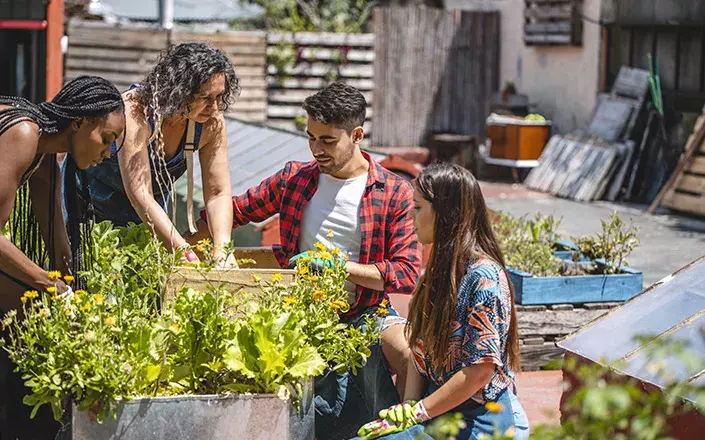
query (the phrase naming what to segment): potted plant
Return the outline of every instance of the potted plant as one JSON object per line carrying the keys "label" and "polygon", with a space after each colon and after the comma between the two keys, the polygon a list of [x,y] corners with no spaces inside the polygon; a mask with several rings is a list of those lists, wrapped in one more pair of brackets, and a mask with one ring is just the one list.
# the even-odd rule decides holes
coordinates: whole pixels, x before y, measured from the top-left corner
{"label": "potted plant", "polygon": [[569,304],[626,300],[642,290],[643,274],[627,266],[626,258],[639,243],[635,228],[624,223],[615,212],[606,220],[602,220],[602,231],[592,236],[571,238],[576,243],[561,241],[556,231],[561,221],[551,216],[537,215],[532,221],[523,217],[517,218],[505,213],[498,213],[498,218],[493,227],[504,252],[510,277],[514,286],[516,303],[524,305],[555,304]]}
{"label": "potted plant", "polygon": [[164,305],[160,299],[174,269],[177,256],[166,251],[142,225],[115,229],[105,223],[94,228],[91,270],[81,274],[89,286],[67,298],[56,294],[55,290],[25,292],[22,320],[15,311],[4,315],[2,322],[11,336],[2,343],[32,392],[24,401],[35,408],[48,403],[73,439],[204,438],[231,439],[262,438],[313,438],[312,378],[330,368],[354,368],[364,365],[370,346],[379,335],[339,324],[338,311],[348,308],[344,261],[325,249],[314,251],[312,257],[330,257],[334,264],[322,274],[310,274],[310,258],[300,261],[295,282],[285,283],[275,273],[270,280],[258,279],[258,291],[230,291],[219,284],[200,291],[186,286]]}

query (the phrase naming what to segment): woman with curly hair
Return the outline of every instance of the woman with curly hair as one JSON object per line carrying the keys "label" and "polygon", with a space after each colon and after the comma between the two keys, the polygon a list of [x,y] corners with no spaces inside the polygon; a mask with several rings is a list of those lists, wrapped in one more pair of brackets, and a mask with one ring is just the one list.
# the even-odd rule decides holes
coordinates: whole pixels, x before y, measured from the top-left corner
{"label": "woman with curly hair", "polygon": [[[192,155],[197,150],[201,164],[205,203],[214,244],[214,256],[222,265],[235,266],[233,256],[224,257],[223,246],[229,242],[232,226],[232,198],[228,165],[226,133],[223,114],[239,92],[239,81],[231,64],[223,52],[205,43],[184,43],[167,49],[160,54],[156,65],[141,84],[133,86],[123,94],[128,125],[124,146],[118,150],[114,144],[114,156],[87,172],[90,195],[97,221],[109,220],[118,225],[125,225],[130,222],[147,224],[169,250],[187,246],[187,242],[177,231],[167,213],[170,200],[175,206],[173,183],[188,170],[188,216],[190,229],[194,231],[192,199],[193,184]],[[188,250],[183,257],[188,261],[198,261],[194,252]]]}
{"label": "woman with curly hair", "polygon": [[487,209],[479,184],[468,170],[453,164],[435,164],[422,171],[415,182],[414,207],[414,222],[420,244],[434,244],[428,264],[411,301],[406,332],[412,352],[407,375],[404,402],[380,412],[380,418],[362,427],[358,433],[365,440],[380,438],[399,440],[431,439],[424,431],[424,423],[447,413],[461,413],[466,426],[454,437],[459,440],[478,439],[483,434],[491,436],[497,430],[515,439],[528,439],[528,422],[524,411],[515,394],[514,372],[519,370],[518,334],[513,289],[507,275],[503,256],[491,227]]}

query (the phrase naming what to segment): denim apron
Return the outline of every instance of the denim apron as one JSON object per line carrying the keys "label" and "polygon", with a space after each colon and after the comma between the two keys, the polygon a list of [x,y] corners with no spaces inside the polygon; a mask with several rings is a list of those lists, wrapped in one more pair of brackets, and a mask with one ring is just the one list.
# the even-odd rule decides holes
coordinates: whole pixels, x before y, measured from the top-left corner
{"label": "denim apron", "polygon": [[[138,224],[142,222],[139,216],[131,204],[123,184],[117,156],[117,145],[115,141],[111,147],[111,156],[97,165],[86,170],[91,201],[94,208],[96,222],[110,220],[115,226],[124,226],[131,222]],[[202,129],[202,124],[198,123],[193,124],[189,123],[179,144],[176,154],[165,163],[155,159],[155,142],[148,145],[153,197],[167,213],[170,196],[170,186],[186,172],[187,164],[185,150],[186,142],[191,126],[195,128],[193,150],[198,150]],[[151,117],[149,121],[152,132],[155,130],[154,121]],[[133,85],[130,90],[140,86]]]}

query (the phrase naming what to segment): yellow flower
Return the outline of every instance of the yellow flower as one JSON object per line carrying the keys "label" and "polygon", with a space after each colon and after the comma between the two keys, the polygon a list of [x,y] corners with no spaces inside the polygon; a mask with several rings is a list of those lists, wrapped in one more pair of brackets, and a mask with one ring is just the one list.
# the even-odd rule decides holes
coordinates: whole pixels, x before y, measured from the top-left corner
{"label": "yellow flower", "polygon": [[61,272],[59,271],[49,271],[48,274],[49,278],[55,280],[60,278],[61,276]]}
{"label": "yellow flower", "polygon": [[261,281],[261,277],[257,275],[252,275],[252,278],[254,281],[259,283]]}
{"label": "yellow flower", "polygon": [[79,290],[74,291],[74,295],[78,296],[82,295],[86,293],[86,291],[81,289],[77,289]]}
{"label": "yellow flower", "polygon": [[292,296],[284,296],[283,299],[285,306],[290,306],[296,303],[296,298]]}
{"label": "yellow flower", "polygon": [[389,303],[389,300],[386,298],[382,300],[380,304],[382,307],[386,307]]}
{"label": "yellow flower", "polygon": [[105,256],[109,255],[109,250],[107,249],[103,249],[102,254]]}
{"label": "yellow flower", "polygon": [[177,323],[175,322],[170,325],[170,330],[176,334],[178,334],[181,330],[181,326]]}
{"label": "yellow flower", "polygon": [[325,292],[322,290],[315,290],[312,296],[314,300],[320,300],[324,299],[325,295]]}
{"label": "yellow flower", "polygon": [[87,303],[80,307],[81,310],[85,312],[89,311],[91,307],[90,304]]}
{"label": "yellow flower", "polygon": [[336,300],[331,303],[331,308],[336,311],[340,310],[347,306],[347,303],[344,301],[340,300]]}
{"label": "yellow flower", "polygon": [[24,297],[25,296],[29,299],[35,298],[39,296],[38,292],[35,290],[31,290],[33,291],[27,291],[24,293]]}
{"label": "yellow flower", "polygon": [[322,252],[327,250],[327,248],[324,244],[320,242],[316,242],[314,245],[314,246],[318,251]]}
{"label": "yellow flower", "polygon": [[248,293],[246,289],[243,288],[239,290],[239,292],[242,296],[246,296]]}
{"label": "yellow flower", "polygon": [[27,301],[27,297],[25,296],[23,296],[20,298],[22,303],[26,302]]}
{"label": "yellow flower", "polygon": [[271,280],[274,282],[280,282],[282,279],[282,274],[278,273],[276,273],[271,276]]}
{"label": "yellow flower", "polygon": [[329,260],[332,259],[332,254],[327,251],[324,251],[320,252],[320,258],[325,260]]}
{"label": "yellow flower", "polygon": [[496,413],[495,414],[499,413],[504,409],[504,405],[500,403],[494,402],[488,402],[485,404],[485,408],[492,413]]}
{"label": "yellow flower", "polygon": [[309,281],[313,282],[317,282],[319,280],[318,276],[313,275],[309,277]]}
{"label": "yellow flower", "polygon": [[341,250],[337,247],[336,247],[332,249],[331,253],[334,255],[338,256],[341,252]]}
{"label": "yellow flower", "polygon": [[308,267],[303,265],[297,267],[297,271],[299,275],[303,276],[307,274],[308,274]]}
{"label": "yellow flower", "polygon": [[329,229],[328,233],[327,233],[326,237],[329,238],[329,239],[334,237],[334,235],[332,229]]}
{"label": "yellow flower", "polygon": [[56,293],[56,287],[52,286],[51,286],[46,289],[47,292],[52,294],[55,293]]}
{"label": "yellow flower", "polygon": [[70,275],[66,275],[65,274],[64,279],[67,283],[70,283],[74,281],[74,276]]}
{"label": "yellow flower", "polygon": [[116,324],[116,317],[112,316],[108,316],[105,321],[105,325],[109,327],[114,327]]}
{"label": "yellow flower", "polygon": [[72,312],[70,308],[66,308],[64,311],[65,315],[67,316],[71,316]]}
{"label": "yellow flower", "polygon": [[95,294],[93,297],[93,301],[95,304],[96,305],[102,305],[104,302],[104,298],[102,294]]}
{"label": "yellow flower", "polygon": [[377,312],[378,315],[381,316],[386,316],[389,314],[389,310],[387,308],[383,307],[378,307]]}

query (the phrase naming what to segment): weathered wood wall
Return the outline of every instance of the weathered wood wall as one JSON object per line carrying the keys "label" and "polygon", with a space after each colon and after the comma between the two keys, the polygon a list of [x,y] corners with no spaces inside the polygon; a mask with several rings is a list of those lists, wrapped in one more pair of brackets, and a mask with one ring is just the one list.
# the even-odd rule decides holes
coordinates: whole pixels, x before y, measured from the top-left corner
{"label": "weathered wood wall", "polygon": [[488,114],[488,98],[498,90],[499,66],[499,12],[449,11],[426,8],[376,8],[374,15],[375,50],[373,107],[375,118],[373,146],[424,146],[430,132],[447,132],[471,135],[484,135],[485,120]]}
{"label": "weathered wood wall", "polygon": [[[301,106],[304,99],[332,81],[337,80],[351,85],[359,89],[365,97],[368,105],[367,120],[364,127],[367,135],[371,133],[373,74],[374,53],[373,48],[374,34],[308,33],[284,34],[270,33],[267,39],[270,62],[267,69],[268,97],[268,121],[272,125],[291,130],[297,130],[296,118],[306,116]],[[293,59],[293,65],[279,68],[272,58],[281,56],[282,52],[289,53]]]}
{"label": "weathered wood wall", "polygon": [[189,41],[206,41],[223,50],[234,65],[242,88],[242,93],[235,103],[229,110],[229,114],[249,120],[260,121],[266,120],[267,98],[265,73],[266,59],[266,34],[262,32],[222,32],[211,34],[177,30],[171,32],[154,28],[138,27],[117,27],[87,22],[73,21],[68,25],[69,45],[66,60],[65,80],[67,81],[81,75],[94,75],[101,76],[111,81],[121,90],[127,89],[131,84],[140,82],[154,65],[160,52],[171,43],[177,44]]}

